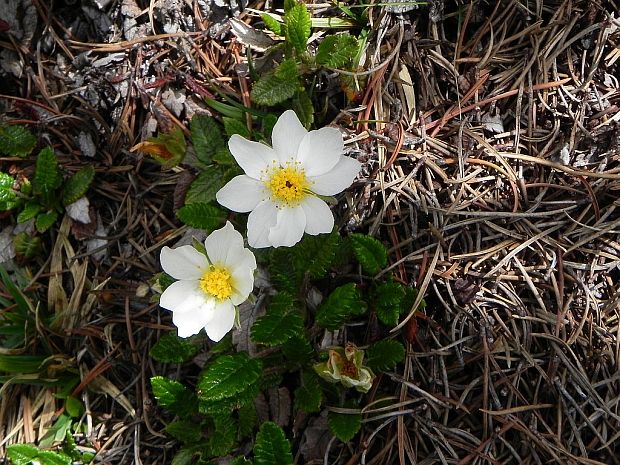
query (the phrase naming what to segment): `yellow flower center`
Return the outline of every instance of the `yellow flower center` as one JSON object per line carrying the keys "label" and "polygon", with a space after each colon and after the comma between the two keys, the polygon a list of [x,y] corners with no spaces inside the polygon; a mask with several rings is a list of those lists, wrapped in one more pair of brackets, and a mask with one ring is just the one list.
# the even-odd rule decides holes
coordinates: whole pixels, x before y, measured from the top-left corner
{"label": "yellow flower center", "polygon": [[289,164],[285,168],[277,167],[272,169],[268,175],[265,185],[274,199],[287,204],[298,204],[308,193],[308,189],[310,184],[303,170]]}
{"label": "yellow flower center", "polygon": [[220,300],[224,300],[230,297],[233,291],[232,280],[230,273],[224,268],[220,266],[216,266],[212,265],[209,270],[205,272],[200,280],[200,288],[207,294]]}

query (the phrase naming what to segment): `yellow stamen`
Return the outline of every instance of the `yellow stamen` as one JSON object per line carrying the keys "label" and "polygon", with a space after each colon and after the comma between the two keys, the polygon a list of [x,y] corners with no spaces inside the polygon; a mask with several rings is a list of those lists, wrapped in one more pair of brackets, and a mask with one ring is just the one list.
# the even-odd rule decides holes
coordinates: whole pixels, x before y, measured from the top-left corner
{"label": "yellow stamen", "polygon": [[303,170],[289,164],[287,167],[281,167],[273,168],[269,174],[265,184],[268,189],[275,200],[288,204],[298,204],[308,193],[309,183]]}
{"label": "yellow stamen", "polygon": [[233,291],[231,275],[224,267],[212,265],[209,270],[205,272],[200,280],[200,288],[207,294],[220,300],[224,300],[230,297]]}

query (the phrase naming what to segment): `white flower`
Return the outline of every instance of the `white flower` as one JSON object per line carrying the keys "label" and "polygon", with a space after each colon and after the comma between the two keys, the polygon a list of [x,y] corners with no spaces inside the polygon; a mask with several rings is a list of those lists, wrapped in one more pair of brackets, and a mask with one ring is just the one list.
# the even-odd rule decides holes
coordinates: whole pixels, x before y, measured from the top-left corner
{"label": "white flower", "polygon": [[356,160],[343,156],[343,137],[338,129],[327,127],[307,132],[293,111],[289,110],[281,115],[274,127],[272,135],[273,148],[257,142],[249,141],[237,135],[232,136],[228,144],[232,154],[245,173],[234,178],[216,193],[216,198],[220,204],[236,212],[251,212],[248,218],[248,244],[257,248],[265,247],[292,246],[302,238],[304,232],[313,235],[331,232],[335,222],[329,206],[318,196],[332,196],[349,187],[360,170],[360,163]]}
{"label": "white flower", "polygon": [[160,259],[163,270],[177,280],[164,291],[160,298],[160,306],[173,311],[173,322],[177,327],[179,337],[188,337],[197,333],[204,327],[209,338],[217,342],[233,327],[236,319],[236,307],[247,299],[253,288],[256,261],[253,253],[244,247],[242,236],[228,221],[224,227],[211,233],[205,240],[206,256],[189,245],[182,246],[172,249],[166,246],[161,250]]}

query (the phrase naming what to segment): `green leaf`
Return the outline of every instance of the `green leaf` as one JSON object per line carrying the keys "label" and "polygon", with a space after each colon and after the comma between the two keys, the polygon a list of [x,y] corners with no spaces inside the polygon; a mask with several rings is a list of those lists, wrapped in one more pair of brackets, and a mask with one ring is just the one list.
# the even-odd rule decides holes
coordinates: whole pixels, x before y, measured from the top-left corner
{"label": "green leaf", "polygon": [[260,16],[264,23],[267,28],[275,34],[281,36],[283,35],[282,26],[277,20],[267,13],[261,13]]}
{"label": "green leaf", "polygon": [[225,456],[231,452],[235,443],[237,432],[237,422],[227,414],[226,416],[216,416],[214,419],[214,431],[210,436],[207,442],[211,454],[215,456]]}
{"label": "green leaf", "polygon": [[193,446],[180,448],[171,461],[171,465],[193,465],[197,463],[202,463],[196,461],[195,458],[201,459],[202,455],[204,455],[204,449],[202,445],[197,445]]}
{"label": "green leaf", "polygon": [[95,169],[91,164],[83,167],[70,178],[65,183],[63,191],[63,205],[69,205],[75,202],[85,194],[93,181],[95,174]]}
{"label": "green leaf", "polygon": [[298,4],[298,0],[284,0],[284,8],[285,12],[288,12]]}
{"label": "green leaf", "polygon": [[23,209],[17,217],[17,223],[23,223],[35,217],[40,211],[42,207],[38,202],[34,200],[29,200],[25,205]]}
{"label": "green leaf", "polygon": [[258,419],[256,408],[252,402],[250,404],[243,406],[239,409],[238,416],[238,429],[239,437],[242,438],[250,437],[257,423]]}
{"label": "green leaf", "polygon": [[80,417],[84,412],[84,406],[82,402],[78,399],[72,396],[68,396],[65,401],[65,407],[66,411],[71,417],[76,418]]}
{"label": "green leaf", "polygon": [[162,376],[156,376],[151,378],[151,383],[154,395],[160,405],[165,408],[181,416],[185,416],[195,411],[197,402],[194,394],[189,389],[179,382]]}
{"label": "green leaf", "polygon": [[20,200],[13,189],[13,187],[15,180],[13,177],[5,173],[0,172],[0,211],[10,210],[18,206],[20,202]]}
{"label": "green leaf", "polygon": [[237,457],[232,460],[231,465],[253,465],[253,463],[252,461],[247,459],[244,457]]}
{"label": "green leaf", "polygon": [[208,203],[214,201],[217,192],[227,181],[229,176],[221,167],[215,166],[208,166],[202,170],[202,171],[192,183],[189,190],[186,195],[185,204],[200,203]]}
{"label": "green leaf", "polygon": [[387,264],[387,250],[383,244],[375,238],[361,234],[355,233],[349,236],[349,240],[352,246],[355,255],[363,270],[370,275],[375,275],[381,271]]}
{"label": "green leaf", "polygon": [[26,127],[18,125],[10,125],[2,124],[0,127],[0,154],[10,156],[25,157],[30,154],[36,145],[37,140]]}
{"label": "green leaf", "polygon": [[64,454],[59,453],[52,451],[40,451],[37,457],[37,461],[42,465],[71,465],[72,463],[71,458]]}
{"label": "green leaf", "polygon": [[200,349],[200,346],[196,344],[192,338],[181,338],[172,332],[169,332],[161,337],[159,341],[149,350],[149,355],[159,362],[168,363],[182,363],[188,361],[197,354]]}
{"label": "green leaf", "polygon": [[223,117],[224,126],[226,134],[229,138],[236,134],[247,139],[250,139],[251,135],[245,123],[239,120],[227,117]]}
{"label": "green leaf", "polygon": [[298,311],[294,308],[292,295],[282,292],[273,297],[267,309],[266,315],[261,317],[252,325],[251,332],[251,338],[254,342],[263,344],[269,346],[275,346],[283,344],[290,338],[303,332],[303,320]]}
{"label": "green leaf", "polygon": [[302,365],[308,362],[314,354],[313,350],[308,339],[305,335],[298,335],[289,339],[287,342],[283,344],[282,349],[284,355],[289,362]]}
{"label": "green leaf", "polygon": [[398,363],[404,360],[405,354],[405,348],[400,342],[390,339],[386,339],[371,345],[367,350],[366,354],[367,358],[366,365],[372,370],[376,372],[386,371],[394,369]]}
{"label": "green leaf", "polygon": [[310,277],[317,279],[325,277],[333,263],[336,256],[336,253],[341,244],[341,239],[337,231],[328,234],[324,234],[313,236],[307,235],[294,250],[295,256],[295,268],[301,272],[306,271]]}
{"label": "green leaf", "polygon": [[220,125],[210,116],[197,114],[192,119],[190,123],[191,137],[192,142],[196,156],[200,161],[206,164],[210,164],[215,153],[227,144],[223,138]]}
{"label": "green leaf", "polygon": [[388,281],[378,286],[377,286],[374,292],[374,304],[378,319],[386,326],[395,326],[398,324],[399,318],[402,308],[403,299],[405,298],[405,288],[400,284],[393,281]]}
{"label": "green leaf", "polygon": [[313,372],[305,371],[302,375],[302,383],[295,391],[295,404],[298,409],[308,413],[319,412],[322,400],[322,390],[318,378]]}
{"label": "green leaf", "polygon": [[288,292],[292,294],[298,292],[299,286],[303,277],[295,265],[295,254],[291,248],[275,248],[270,250],[268,268],[272,282],[276,289]]}
{"label": "green leaf", "polygon": [[257,435],[254,447],[255,465],[292,465],[293,461],[290,444],[285,435],[283,430],[276,424],[272,422],[265,422],[261,427]]}
{"label": "green leaf", "polygon": [[296,63],[291,58],[283,61],[273,73],[266,74],[255,83],[251,92],[252,99],[259,105],[272,106],[276,105],[292,97],[299,88],[298,72]]}
{"label": "green leaf", "polygon": [[330,411],[328,414],[328,422],[330,429],[334,435],[343,442],[347,442],[353,438],[361,428],[362,415],[358,413],[356,414],[343,414]]}
{"label": "green leaf", "polygon": [[21,232],[14,236],[13,240],[13,244],[15,251],[17,255],[26,259],[31,259],[37,256],[41,253],[42,249],[42,239],[38,236],[29,236],[27,232]]}
{"label": "green leaf", "polygon": [[179,127],[175,127],[169,133],[159,133],[156,137],[152,137],[136,146],[131,150],[140,150],[150,155],[165,168],[170,168],[175,166],[182,162],[185,157],[186,151],[186,143],[183,131]]}
{"label": "green leaf", "polygon": [[206,370],[202,375],[198,387],[198,393],[201,400],[211,401],[215,401],[231,397],[246,390],[249,386],[254,384],[259,380],[262,370],[262,366],[259,360],[252,359],[245,353],[241,353],[234,355],[227,355],[218,357]]}
{"label": "green leaf", "polygon": [[286,26],[285,32],[287,41],[300,53],[306,51],[308,38],[310,37],[311,25],[311,18],[306,6],[304,3],[298,3],[285,13],[284,19]]}
{"label": "green leaf", "polygon": [[176,439],[184,443],[188,443],[199,442],[202,438],[202,430],[201,425],[195,422],[187,420],[179,420],[168,424],[165,428],[166,432]]}
{"label": "green leaf", "polygon": [[54,191],[62,184],[62,178],[58,168],[58,163],[56,155],[51,147],[46,147],[39,153],[37,157],[33,185],[35,193],[40,194],[52,193]]}
{"label": "green leaf", "polygon": [[218,151],[213,157],[213,162],[219,165],[230,166],[236,166],[236,162],[229,150],[228,147],[224,147]]}
{"label": "green leaf", "polygon": [[58,211],[52,210],[44,213],[40,213],[36,218],[35,223],[36,228],[39,233],[43,233],[48,230],[52,226],[53,226],[56,221],[58,217]]}
{"label": "green leaf", "polygon": [[366,304],[361,299],[358,289],[354,283],[349,283],[335,289],[325,300],[320,306],[317,312],[316,319],[317,323],[322,327],[331,330],[335,330],[341,327],[345,322],[349,316],[362,314],[366,309]]}
{"label": "green leaf", "polygon": [[205,203],[191,203],[179,209],[176,214],[179,219],[185,224],[198,229],[204,229],[210,231],[216,229],[222,225],[227,216],[226,212],[219,208]]}
{"label": "green leaf", "polygon": [[344,68],[351,64],[352,60],[355,56],[358,49],[358,42],[356,38],[347,33],[344,34],[332,35],[327,36],[320,44],[317,50],[316,59],[317,64],[332,68]]}
{"label": "green leaf", "polygon": [[246,389],[239,393],[227,398],[213,401],[200,399],[199,408],[201,413],[211,415],[220,415],[233,412],[251,404],[259,394],[260,390],[260,385],[257,381],[256,383],[249,385]]}
{"label": "green leaf", "polygon": [[27,444],[13,444],[6,447],[7,457],[12,461],[13,465],[29,465],[33,459],[35,459],[39,453],[39,449],[31,445]]}

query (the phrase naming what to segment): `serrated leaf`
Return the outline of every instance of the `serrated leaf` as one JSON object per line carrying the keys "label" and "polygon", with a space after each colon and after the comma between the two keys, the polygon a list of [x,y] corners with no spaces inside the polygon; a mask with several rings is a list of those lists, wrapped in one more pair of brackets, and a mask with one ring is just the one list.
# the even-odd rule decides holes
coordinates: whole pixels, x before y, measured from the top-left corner
{"label": "serrated leaf", "polygon": [[229,176],[226,173],[223,168],[216,166],[209,166],[204,168],[198,176],[192,183],[186,195],[185,204],[200,203],[209,203],[214,201],[216,193],[227,181]]}
{"label": "serrated leaf", "polygon": [[223,147],[225,147],[226,143],[222,135],[222,130],[220,125],[210,116],[197,114],[192,119],[190,123],[191,137],[192,142],[196,156],[200,161],[206,164],[210,164],[215,153]]}
{"label": "serrated leaf", "polygon": [[284,0],[284,8],[285,12],[287,12],[289,11],[298,4],[298,0]]}
{"label": "serrated leaf", "polygon": [[10,156],[25,157],[30,154],[36,145],[37,139],[26,127],[18,125],[10,125],[2,124],[0,127],[0,154]]}
{"label": "serrated leaf", "polygon": [[202,438],[202,430],[201,425],[195,422],[187,420],[180,420],[169,423],[165,428],[166,432],[176,439],[184,443],[199,442]]}
{"label": "serrated leaf", "polygon": [[42,207],[39,203],[33,200],[29,200],[25,205],[23,209],[20,213],[17,218],[17,223],[23,223],[35,217],[40,211]]}
{"label": "serrated leaf", "polygon": [[260,16],[264,23],[267,28],[275,34],[281,36],[283,35],[282,30],[282,26],[277,20],[267,13],[261,13]]}
{"label": "serrated leaf", "polygon": [[200,413],[211,415],[220,415],[230,413],[235,410],[238,410],[251,404],[259,394],[260,390],[260,385],[258,382],[249,386],[243,391],[230,397],[213,401],[200,399],[199,406]]}
{"label": "serrated leaf", "polygon": [[228,415],[226,416],[216,416],[214,419],[214,431],[209,437],[207,444],[212,455],[217,456],[224,456],[230,453],[234,446],[237,433],[237,422]]}
{"label": "serrated leaf", "polygon": [[195,445],[197,446],[184,447],[177,451],[171,462],[171,465],[193,465],[198,462],[195,460],[198,456],[199,460],[204,454],[203,446],[199,445]]}
{"label": "serrated leaf", "polygon": [[343,442],[347,442],[353,438],[361,428],[362,415],[358,413],[356,414],[343,414],[330,411],[328,414],[328,422],[330,429],[334,435]]}
{"label": "serrated leaf", "polygon": [[292,465],[293,461],[290,444],[285,435],[283,430],[279,426],[272,422],[265,422],[261,427],[257,435],[254,447],[255,465]]}
{"label": "serrated leaf", "polygon": [[322,400],[322,390],[317,376],[313,372],[307,371],[302,373],[302,383],[295,391],[295,402],[296,408],[305,412],[310,413],[319,412]]}
{"label": "serrated leaf", "polygon": [[273,73],[266,74],[255,83],[251,92],[252,98],[258,105],[272,106],[276,105],[292,97],[299,87],[299,83],[297,65],[293,59],[288,59],[283,61]]}
{"label": "serrated leaf", "polygon": [[317,50],[316,59],[317,64],[333,68],[341,68],[346,67],[351,63],[353,58],[356,54],[358,47],[358,42],[356,38],[347,33],[346,34],[330,35],[325,38],[320,44]]}
{"label": "serrated leaf", "polygon": [[282,345],[282,351],[288,361],[292,363],[301,365],[307,363],[314,354],[313,350],[308,339],[305,335],[291,337],[287,342]]}
{"label": "serrated leaf", "polygon": [[29,465],[34,458],[36,458],[39,453],[39,449],[31,445],[25,444],[13,444],[6,447],[7,457],[12,461],[13,465]]}
{"label": "serrated leaf", "polygon": [[245,123],[239,120],[227,117],[223,117],[224,126],[226,134],[229,138],[236,134],[241,136],[247,139],[251,139],[251,135]]}
{"label": "serrated leaf", "polygon": [[160,405],[165,408],[181,416],[187,415],[196,410],[197,401],[195,396],[189,389],[179,382],[162,376],[156,376],[151,378],[151,384],[154,395]]}
{"label": "serrated leaf", "polygon": [[0,211],[10,210],[18,206],[20,202],[20,200],[13,189],[13,187],[15,180],[13,177],[5,173],[0,172]]}
{"label": "serrated leaf", "polygon": [[222,225],[226,217],[226,212],[219,208],[205,203],[191,203],[179,209],[176,214],[179,219],[185,224],[198,229],[204,229],[210,231],[216,229]]}
{"label": "serrated leaf", "polygon": [[405,354],[405,348],[400,342],[390,339],[386,339],[373,344],[367,349],[366,354],[367,358],[366,365],[374,371],[377,372],[385,371],[394,369],[397,364],[404,360]]}
{"label": "serrated leaf", "polygon": [[30,236],[25,232],[21,232],[16,235],[13,239],[13,244],[15,251],[17,255],[26,259],[31,259],[35,257],[41,253],[42,249],[42,239],[38,236]]}
{"label": "serrated leaf", "polygon": [[335,289],[331,293],[320,306],[317,312],[316,319],[317,323],[322,327],[331,330],[335,330],[341,327],[345,322],[349,316],[362,314],[366,309],[366,304],[361,299],[358,289],[354,283],[349,283]]}
{"label": "serrated leaf", "polygon": [[219,165],[228,166],[236,166],[236,162],[229,150],[228,147],[224,147],[218,151],[213,157],[213,162]]}
{"label": "serrated leaf", "polygon": [[251,337],[252,341],[269,346],[275,346],[283,344],[290,338],[303,332],[303,320],[300,314],[293,306],[293,299],[290,294],[281,292],[274,297],[269,305],[268,304],[266,315],[258,318],[251,328]]}
{"label": "serrated leaf", "polygon": [[399,318],[402,308],[403,299],[405,298],[405,288],[400,284],[393,281],[388,281],[376,287],[373,298],[375,306],[375,311],[380,322],[387,326],[395,326],[398,324]]}
{"label": "serrated leaf", "polygon": [[181,338],[172,332],[164,335],[159,340],[149,351],[149,355],[159,362],[170,363],[182,363],[187,361],[197,354],[200,348],[192,339]]}
{"label": "serrated leaf", "polygon": [[361,234],[355,233],[349,236],[349,240],[352,246],[355,255],[363,270],[370,275],[375,275],[381,271],[387,264],[387,250],[383,244],[375,238]]}
{"label": "serrated leaf", "polygon": [[63,204],[66,205],[72,204],[85,194],[89,188],[95,176],[95,169],[91,164],[83,167],[70,178],[66,182],[63,189]]}
{"label": "serrated leaf", "polygon": [[311,18],[306,6],[304,3],[298,3],[286,12],[284,19],[286,26],[285,31],[287,41],[300,53],[304,52],[307,47],[307,41],[310,36],[311,26]]}
{"label": "serrated leaf", "polygon": [[36,459],[42,465],[72,465],[72,459],[64,454],[63,454],[52,451],[40,451]]}
{"label": "serrated leaf", "polygon": [[35,223],[36,228],[39,233],[43,233],[49,229],[56,221],[58,217],[58,211],[52,210],[47,212],[39,214],[36,218]]}
{"label": "serrated leaf", "polygon": [[137,151],[141,151],[150,155],[165,168],[170,168],[175,166],[182,162],[185,157],[186,151],[186,143],[183,131],[179,127],[175,127],[169,133],[161,133],[154,137],[149,138],[146,142],[142,142],[131,148],[132,152]]}
{"label": "serrated leaf", "polygon": [[250,437],[257,423],[258,418],[256,409],[255,404],[251,403],[240,408],[238,414],[238,433],[240,438]]}
{"label": "serrated leaf", "polygon": [[198,385],[198,392],[201,400],[210,401],[215,401],[232,397],[244,391],[259,380],[262,370],[262,365],[260,361],[249,357],[246,353],[241,353],[234,355],[227,355],[218,357],[207,369],[202,375]]}
{"label": "serrated leaf", "polygon": [[35,171],[33,185],[35,193],[40,194],[50,193],[57,189],[62,184],[62,178],[59,171],[57,158],[52,148],[50,147],[45,147],[37,156]]}
{"label": "serrated leaf", "polygon": [[295,260],[295,267],[301,272],[306,271],[311,277],[316,279],[325,277],[329,269],[333,264],[338,248],[340,247],[341,239],[337,231],[327,234],[323,234],[315,236],[305,236],[303,240],[294,248]]}

